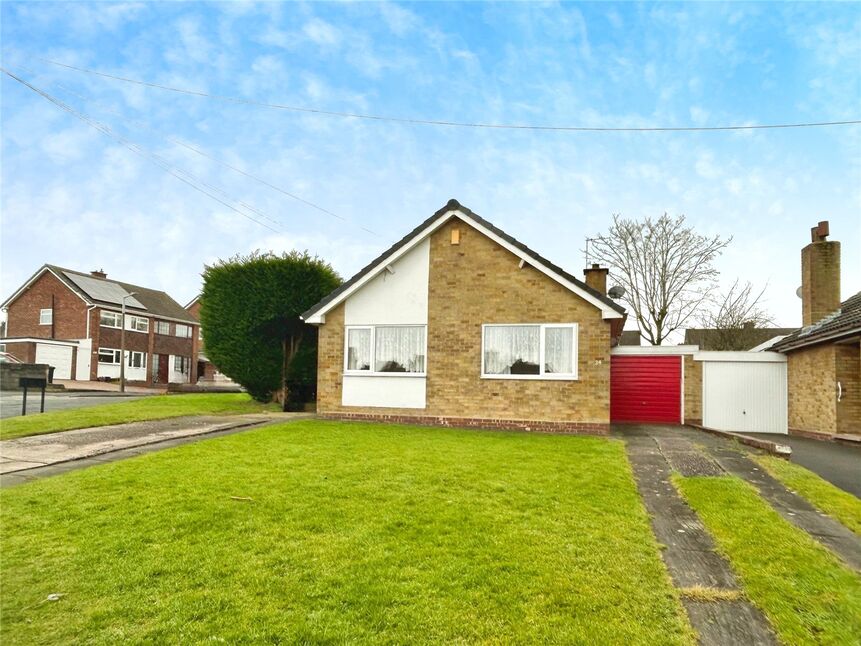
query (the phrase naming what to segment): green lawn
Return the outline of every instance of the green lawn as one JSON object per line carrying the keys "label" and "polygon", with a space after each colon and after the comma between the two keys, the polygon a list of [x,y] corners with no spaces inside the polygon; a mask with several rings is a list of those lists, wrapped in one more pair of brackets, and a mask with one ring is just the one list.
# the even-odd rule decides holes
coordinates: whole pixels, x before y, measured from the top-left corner
{"label": "green lawn", "polygon": [[206,394],[205,393],[150,396],[139,400],[68,410],[50,412],[0,420],[0,439],[4,439],[89,427],[193,415],[220,415],[252,413],[278,409],[277,405],[257,403],[246,394],[222,393]]}
{"label": "green lawn", "polygon": [[[691,644],[695,639],[663,566],[620,442],[595,438],[303,421],[206,441],[0,490],[2,643],[134,642],[435,643],[509,642]],[[60,601],[39,603],[51,592],[64,594]]]}
{"label": "green lawn", "polygon": [[798,493],[821,511],[830,515],[855,533],[861,535],[861,500],[849,493],[833,485],[802,466],[771,456],[760,455],[753,458],[771,474],[790,489]]}
{"label": "green lawn", "polygon": [[781,640],[787,644],[858,644],[861,633],[861,577],[842,564],[835,555],[779,516],[759,495],[753,487],[735,477],[682,478],[677,476],[674,481],[690,504],[695,509],[740,578],[746,595],[765,613]]}

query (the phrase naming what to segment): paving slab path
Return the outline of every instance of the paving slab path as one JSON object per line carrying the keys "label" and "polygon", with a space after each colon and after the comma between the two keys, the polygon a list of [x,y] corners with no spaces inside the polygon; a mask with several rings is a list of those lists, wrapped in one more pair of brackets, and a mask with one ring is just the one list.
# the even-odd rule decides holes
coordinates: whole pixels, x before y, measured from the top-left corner
{"label": "paving slab path", "polygon": [[715,550],[714,541],[696,514],[681,497],[669,479],[673,471],[686,475],[721,475],[723,471],[719,464],[702,453],[690,440],[699,437],[690,429],[691,439],[671,430],[662,432],[661,427],[637,425],[614,430],[614,434],[623,438],[637,485],[651,519],[653,532],[662,547],[661,554],[674,585],[683,592],[682,602],[703,646],[754,645],[771,645],[779,643],[761,612],[746,599],[701,601],[684,596],[684,589],[701,587],[727,592],[740,590],[728,561]]}
{"label": "paving slab path", "polygon": [[45,434],[0,441],[0,485],[5,486],[109,461],[114,461],[206,438],[240,432],[258,426],[314,417],[309,413],[275,413],[228,416],[194,416],[89,428]]}
{"label": "paving slab path", "polygon": [[781,482],[774,478],[755,462],[739,451],[726,447],[713,445],[706,447],[708,451],[726,471],[752,484],[766,501],[787,521],[808,533],[813,538],[828,548],[854,570],[861,572],[861,538],[834,519],[818,510],[804,498],[786,488]]}

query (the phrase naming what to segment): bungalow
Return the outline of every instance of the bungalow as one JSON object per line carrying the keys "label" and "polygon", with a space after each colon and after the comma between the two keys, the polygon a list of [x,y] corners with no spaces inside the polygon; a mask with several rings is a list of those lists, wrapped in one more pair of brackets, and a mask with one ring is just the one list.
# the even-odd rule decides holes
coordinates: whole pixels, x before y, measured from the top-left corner
{"label": "bungalow", "polygon": [[[90,380],[119,378],[121,360],[126,360],[125,376],[128,381],[147,385],[196,382],[198,323],[183,307],[164,292],[109,279],[103,271],[84,273],[46,264],[37,271],[0,306],[7,312],[6,336],[0,340],[6,351],[23,362],[49,364],[55,367],[55,379]],[[121,331],[124,326],[126,357],[121,358]],[[126,318],[122,320],[122,304],[126,305]]]}
{"label": "bungalow", "polygon": [[624,308],[606,296],[607,269],[594,266],[584,270],[585,282],[571,275],[452,199],[442,208],[301,317],[319,328],[318,377],[318,413],[323,417],[467,426],[606,433],[610,424],[610,350],[622,332],[626,316]]}
{"label": "bungalow", "polygon": [[829,233],[828,221],[823,221],[811,230],[811,242],[801,251],[802,284],[800,289],[803,327],[775,343],[772,349],[787,355],[789,403],[789,432],[802,435],[827,436],[846,434],[861,436],[861,292],[840,303],[840,242],[826,240]]}

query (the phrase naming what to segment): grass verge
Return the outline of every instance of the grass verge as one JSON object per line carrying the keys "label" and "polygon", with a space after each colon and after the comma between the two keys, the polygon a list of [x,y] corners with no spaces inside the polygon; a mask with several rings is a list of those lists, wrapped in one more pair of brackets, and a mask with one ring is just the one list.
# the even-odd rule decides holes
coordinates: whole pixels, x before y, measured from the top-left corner
{"label": "grass verge", "polygon": [[757,455],[753,458],[771,475],[782,482],[786,486],[806,499],[821,511],[833,517],[861,537],[861,500],[849,493],[835,486],[804,467],[773,456]]}
{"label": "grass verge", "polygon": [[277,405],[258,403],[247,394],[225,393],[184,394],[151,396],[139,400],[45,413],[0,420],[0,439],[5,440],[20,437],[90,427],[140,421],[154,420],[193,415],[224,415],[260,412],[277,409]]}
{"label": "grass verge", "polygon": [[729,559],[743,586],[746,596],[763,611],[780,638],[785,644],[856,644],[861,631],[861,577],[847,568],[830,552],[805,533],[782,519],[758,494],[753,487],[735,477],[707,477],[687,478],[675,476],[673,481],[716,539],[719,550]]}
{"label": "grass verge", "polygon": [[[253,430],[0,490],[2,643],[134,642],[437,643],[553,642],[558,643],[693,644],[694,635],[662,563],[620,442],[594,438],[309,421]],[[50,592],[64,595],[59,601],[40,603]]]}

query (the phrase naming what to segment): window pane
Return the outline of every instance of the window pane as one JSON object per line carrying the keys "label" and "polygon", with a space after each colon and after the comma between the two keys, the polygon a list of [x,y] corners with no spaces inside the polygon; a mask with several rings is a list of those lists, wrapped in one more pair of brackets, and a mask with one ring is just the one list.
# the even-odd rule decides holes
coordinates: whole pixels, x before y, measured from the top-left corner
{"label": "window pane", "polygon": [[350,329],[348,332],[348,345],[347,370],[370,370],[370,347],[371,329]]}
{"label": "window pane", "polygon": [[540,332],[540,326],[490,326],[485,328],[484,357],[485,374],[539,374]]}
{"label": "window pane", "polygon": [[416,326],[417,327],[376,327],[375,332],[375,372],[397,372],[420,373],[425,372],[424,341],[425,328]]}
{"label": "window pane", "polygon": [[52,309],[40,309],[40,324],[46,325],[52,323]]}
{"label": "window pane", "polygon": [[554,373],[573,374],[573,328],[568,327],[564,328],[557,328],[549,327],[545,329],[545,373]]}

